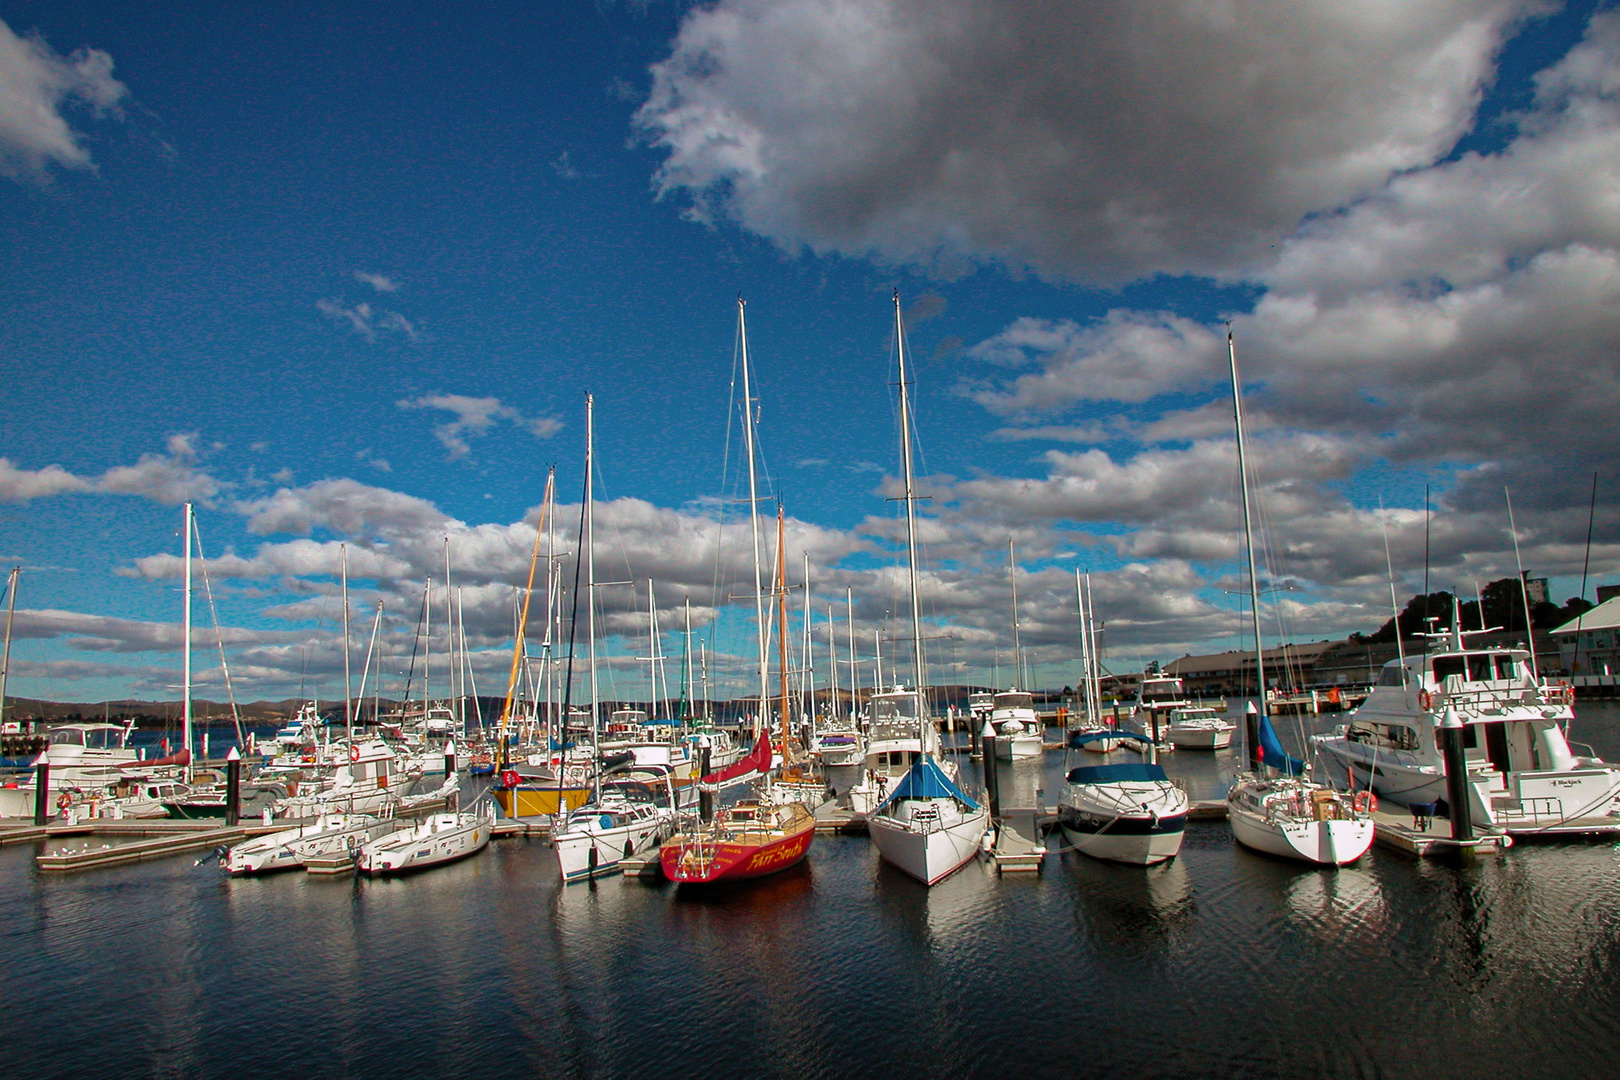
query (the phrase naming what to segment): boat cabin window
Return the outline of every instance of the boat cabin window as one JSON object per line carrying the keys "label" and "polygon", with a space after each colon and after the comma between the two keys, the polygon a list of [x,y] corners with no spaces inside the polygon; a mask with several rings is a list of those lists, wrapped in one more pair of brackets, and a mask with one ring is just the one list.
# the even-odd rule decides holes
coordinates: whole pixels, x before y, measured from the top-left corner
{"label": "boat cabin window", "polygon": [[76,729],[62,729],[50,732],[49,741],[51,745],[73,745],[80,746],[85,745],[84,733]]}
{"label": "boat cabin window", "polygon": [[1466,676],[1466,659],[1462,656],[1453,655],[1434,658],[1432,665],[1433,678],[1438,683],[1453,675]]}
{"label": "boat cabin window", "polygon": [[994,704],[997,709],[1033,709],[1033,702],[1032,695],[1027,693],[1003,693],[995,696]]}
{"label": "boat cabin window", "polygon": [[1493,678],[1492,656],[1487,655],[1471,655],[1467,657],[1468,669],[1468,677],[1470,681],[1487,681]]}
{"label": "boat cabin window", "polygon": [[1517,659],[1512,654],[1495,654],[1493,658],[1496,669],[1496,678],[1506,680],[1512,680],[1519,678],[1519,665]]}
{"label": "boat cabin window", "polygon": [[1377,748],[1412,751],[1419,749],[1420,743],[1416,729],[1408,726],[1365,722],[1357,722],[1350,725],[1346,734],[1349,740]]}
{"label": "boat cabin window", "polygon": [[1405,669],[1398,664],[1391,664],[1386,666],[1381,670],[1378,682],[1378,686],[1403,686],[1405,681]]}
{"label": "boat cabin window", "polygon": [[903,717],[913,718],[919,715],[917,709],[917,699],[913,694],[900,697],[880,697],[872,702],[872,715],[875,720],[885,720]]}

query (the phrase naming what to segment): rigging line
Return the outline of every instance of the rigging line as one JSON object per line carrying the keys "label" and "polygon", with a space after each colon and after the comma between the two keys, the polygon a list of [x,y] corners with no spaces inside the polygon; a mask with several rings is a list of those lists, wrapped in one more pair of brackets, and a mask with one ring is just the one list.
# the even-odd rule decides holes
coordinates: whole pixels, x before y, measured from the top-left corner
{"label": "rigging line", "polygon": [[233,722],[236,733],[238,746],[246,746],[239,709],[234,694],[234,690],[223,644],[223,639],[206,564],[203,554],[201,536],[194,514],[191,518],[192,529],[196,542],[198,556],[197,562],[202,572],[205,588],[205,592],[215,632],[224,682],[231,709]]}
{"label": "rigging line", "polygon": [[[1594,470],[1590,498],[1588,527],[1586,536],[1580,597],[1583,602],[1588,579],[1594,520],[1598,478],[1598,473]],[[1586,611],[1582,611],[1576,620],[1575,646],[1571,667],[1572,677],[1578,670],[1578,665],[1581,649],[1581,632]]]}

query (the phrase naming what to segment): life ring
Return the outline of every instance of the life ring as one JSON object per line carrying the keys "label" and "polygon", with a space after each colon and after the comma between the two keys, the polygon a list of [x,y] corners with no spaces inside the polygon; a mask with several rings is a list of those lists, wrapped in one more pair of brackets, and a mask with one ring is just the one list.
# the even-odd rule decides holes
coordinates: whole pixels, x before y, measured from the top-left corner
{"label": "life ring", "polygon": [[1357,791],[1352,800],[1352,808],[1359,813],[1372,813],[1378,810],[1378,801],[1376,795],[1370,790]]}
{"label": "life ring", "polygon": [[70,795],[65,791],[60,793],[56,800],[55,806],[59,809],[66,810],[71,804],[72,800]]}
{"label": "life ring", "polygon": [[357,762],[360,760],[361,752],[358,745],[351,745],[349,752],[349,760],[352,762]]}
{"label": "life ring", "polygon": [[520,775],[513,770],[506,770],[501,775],[500,780],[502,785],[509,789],[513,789],[517,787],[521,781]]}
{"label": "life ring", "polygon": [[1432,709],[1433,703],[1433,695],[1426,689],[1419,689],[1418,702],[1421,709],[1428,711]]}

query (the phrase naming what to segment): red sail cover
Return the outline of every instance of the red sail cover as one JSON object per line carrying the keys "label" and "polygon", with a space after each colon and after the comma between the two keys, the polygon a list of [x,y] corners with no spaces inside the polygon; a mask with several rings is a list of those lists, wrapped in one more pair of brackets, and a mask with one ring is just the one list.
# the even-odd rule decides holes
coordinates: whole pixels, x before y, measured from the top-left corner
{"label": "red sail cover", "polygon": [[771,740],[763,734],[758,737],[752,750],[748,756],[719,771],[702,776],[699,782],[704,785],[720,785],[754,773],[764,773],[770,769],[772,761]]}

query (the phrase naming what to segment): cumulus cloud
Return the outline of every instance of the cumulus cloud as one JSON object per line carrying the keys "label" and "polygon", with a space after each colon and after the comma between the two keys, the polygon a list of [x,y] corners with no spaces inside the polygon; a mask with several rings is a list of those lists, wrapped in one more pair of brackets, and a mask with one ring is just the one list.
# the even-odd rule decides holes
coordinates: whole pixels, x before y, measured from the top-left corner
{"label": "cumulus cloud", "polygon": [[53,464],[38,470],[20,469],[10,459],[0,458],[0,502],[19,502],[69,492],[80,492],[90,490],[90,482],[69,472],[58,465]]}
{"label": "cumulus cloud", "polygon": [[399,283],[383,275],[358,270],[353,274],[356,280],[368,285],[378,292],[391,293],[399,290]]}
{"label": "cumulus cloud", "polygon": [[72,127],[63,109],[75,106],[88,109],[94,116],[120,117],[120,103],[129,95],[126,87],[112,77],[113,58],[101,50],[82,48],[63,58],[37,35],[18,37],[7,25],[0,21],[0,175],[42,183],[52,167],[86,170],[94,166],[82,135]]}
{"label": "cumulus cloud", "polygon": [[468,435],[485,435],[498,422],[509,422],[542,439],[551,437],[564,427],[561,420],[550,417],[527,417],[514,408],[503,404],[497,398],[447,394],[441,394],[401,400],[395,403],[402,409],[425,409],[449,412],[454,418],[435,426],[434,435],[447,450],[450,461],[468,458],[472,450],[467,441]]}
{"label": "cumulus cloud", "polygon": [[1440,159],[1468,128],[1504,36],[1539,0],[1452,0],[1415,5],[1212,4],[1198,0],[1037,5],[1011,0],[725,0],[689,12],[637,118],[648,139],[666,154],[657,179],[664,196],[682,195],[699,220],[729,219],[784,246],[948,268],[962,260],[988,260],[1061,277],[1113,283],[1155,273],[1228,273],[1245,266],[1308,215],[1335,209],[1380,189],[1392,176]]}

